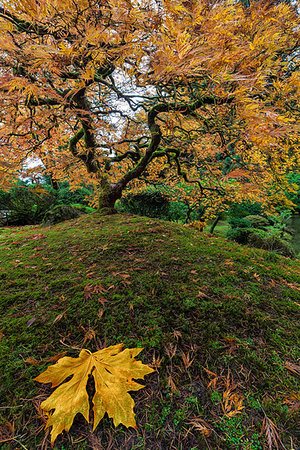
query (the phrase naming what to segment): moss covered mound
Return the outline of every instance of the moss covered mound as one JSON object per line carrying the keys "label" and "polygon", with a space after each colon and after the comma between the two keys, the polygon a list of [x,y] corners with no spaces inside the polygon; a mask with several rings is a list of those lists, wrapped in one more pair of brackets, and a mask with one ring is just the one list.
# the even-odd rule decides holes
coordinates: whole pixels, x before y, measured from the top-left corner
{"label": "moss covered mound", "polygon": [[36,226],[0,230],[0,315],[1,319],[0,332],[0,439],[2,448],[38,448],[45,437],[39,404],[51,391],[50,387],[36,383],[33,379],[48,366],[55,355],[63,352],[76,357],[82,347],[94,351],[105,346],[122,342],[128,347],[145,347],[140,358],[158,370],[146,378],[146,389],[132,393],[136,403],[138,431],[120,426],[115,429],[110,419],[106,417],[93,433],[79,414],[70,431],[57,439],[56,448],[165,449],[267,449],[266,433],[273,425],[287,448],[299,446],[297,431],[297,403],[299,408],[298,360],[299,356],[299,287],[300,263],[259,249],[247,248],[220,238],[207,236],[177,224],[127,215],[100,216],[95,213],[47,229]]}

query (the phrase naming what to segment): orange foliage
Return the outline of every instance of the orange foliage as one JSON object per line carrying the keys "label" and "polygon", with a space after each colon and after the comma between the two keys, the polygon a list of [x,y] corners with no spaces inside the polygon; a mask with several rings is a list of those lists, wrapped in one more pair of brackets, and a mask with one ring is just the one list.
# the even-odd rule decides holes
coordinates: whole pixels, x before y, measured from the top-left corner
{"label": "orange foliage", "polygon": [[46,172],[57,180],[69,180],[74,188],[85,181],[107,192],[107,206],[112,206],[126,188],[139,189],[147,183],[157,183],[171,186],[172,195],[187,202],[206,206],[209,215],[224,209],[229,202],[250,199],[268,202],[287,189],[286,174],[299,168],[299,111],[296,106],[299,101],[300,73],[296,65],[299,42],[299,16],[292,6],[258,1],[249,7],[227,0],[223,2],[204,0],[171,0],[135,2],[130,0],[106,0],[102,2],[90,0],[40,0],[6,0],[0,8],[0,162],[1,187],[7,187],[12,179],[23,170],[28,157],[40,158]]}

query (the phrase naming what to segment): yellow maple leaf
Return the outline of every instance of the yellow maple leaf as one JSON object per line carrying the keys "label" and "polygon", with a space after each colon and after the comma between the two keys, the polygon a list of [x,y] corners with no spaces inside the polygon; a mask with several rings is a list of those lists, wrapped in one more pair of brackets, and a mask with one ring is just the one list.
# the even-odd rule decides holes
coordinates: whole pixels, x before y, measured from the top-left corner
{"label": "yellow maple leaf", "polygon": [[[115,426],[121,423],[127,427],[132,427],[136,428],[135,415],[133,411],[134,401],[127,391],[136,391],[144,387],[132,379],[143,379],[145,375],[155,371],[134,358],[142,351],[142,348],[128,349],[123,350],[123,343],[100,350],[94,353],[84,349],[80,353],[78,358],[68,357],[63,357],[54,365],[48,367],[46,371],[39,375],[36,380],[42,383],[52,383],[52,387],[60,386],[40,406],[48,418],[46,428],[52,426],[51,435],[52,445],[60,433],[64,430],[69,430],[77,413],[81,413],[89,423],[90,412],[88,392],[86,388],[89,376],[93,376],[95,384],[95,393],[92,399],[94,416],[93,427],[94,430],[107,411],[108,416],[112,418]],[[68,381],[63,383],[69,376],[73,377]]]}

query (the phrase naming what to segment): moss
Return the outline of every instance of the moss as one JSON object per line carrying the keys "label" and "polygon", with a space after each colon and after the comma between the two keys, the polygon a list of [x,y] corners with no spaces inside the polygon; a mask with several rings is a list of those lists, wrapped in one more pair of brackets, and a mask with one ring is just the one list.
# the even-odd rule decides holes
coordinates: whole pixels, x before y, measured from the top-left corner
{"label": "moss", "polygon": [[[158,372],[148,377],[145,390],[134,394],[138,424],[145,435],[146,449],[154,444],[166,448],[208,448],[201,434],[188,424],[196,414],[217,431],[207,438],[211,448],[229,448],[231,442],[226,436],[234,427],[223,420],[221,404],[225,387],[223,380],[229,373],[239,384],[239,393],[244,396],[246,408],[239,429],[244,433],[242,438],[233,434],[232,439],[239,439],[240,444],[255,449],[252,436],[260,432],[263,415],[246,400],[251,397],[258,400],[272,420],[285,430],[282,441],[297,443],[295,413],[283,401],[292,392],[298,392],[297,379],[285,366],[286,361],[296,362],[299,357],[298,336],[295,318],[299,310],[299,293],[297,289],[299,263],[276,255],[270,259],[266,251],[246,248],[220,238],[207,236],[173,223],[126,215],[101,216],[95,213],[48,228],[29,227],[5,229],[0,236],[0,286],[1,341],[0,368],[3,378],[0,393],[0,405],[16,407],[1,410],[1,421],[15,423],[16,432],[23,436],[22,444],[29,448],[37,448],[41,443],[45,433],[37,433],[42,423],[36,416],[32,400],[48,392],[46,386],[38,386],[33,380],[48,364],[47,359],[66,350],[70,356],[77,356],[79,348],[86,347],[92,351],[101,346],[123,341],[126,346],[140,346],[145,348],[142,358],[145,363],[158,362]],[[109,443],[108,434],[112,436],[114,448],[123,448],[129,441],[132,448],[141,444],[134,431],[119,427],[115,430],[107,417],[97,428],[95,435],[105,445]],[[90,436],[80,416],[70,432],[72,438]],[[211,397],[210,376],[204,369],[216,374],[218,381],[215,402]],[[66,434],[58,439],[57,448],[70,448]],[[29,365],[26,361],[29,356],[41,362],[40,366]],[[170,375],[176,387],[176,393],[170,390]],[[90,438],[86,438],[82,448],[92,446]],[[257,424],[247,433],[247,422]],[[267,398],[274,399],[265,406],[261,401]],[[183,355],[192,362],[186,367]]]}

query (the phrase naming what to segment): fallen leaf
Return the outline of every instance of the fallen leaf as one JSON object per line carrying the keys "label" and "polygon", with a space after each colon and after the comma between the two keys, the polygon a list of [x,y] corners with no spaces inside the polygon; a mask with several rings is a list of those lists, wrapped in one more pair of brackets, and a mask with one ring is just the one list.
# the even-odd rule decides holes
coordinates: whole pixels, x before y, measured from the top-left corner
{"label": "fallen leaf", "polygon": [[197,292],[199,293],[195,296],[198,298],[208,298],[208,297],[204,292],[200,291]]}
{"label": "fallen leaf", "polygon": [[86,331],[83,343],[84,345],[86,341],[90,340],[95,339],[96,335],[96,332],[92,329],[88,329],[90,330]]}
{"label": "fallen leaf", "polygon": [[39,234],[35,235],[31,235],[30,237],[26,238],[26,241],[36,240],[44,238],[46,238],[46,235],[44,234]]}
{"label": "fallen leaf", "polygon": [[29,320],[28,321],[26,325],[27,329],[28,328],[36,321],[36,318],[34,317]]}
{"label": "fallen leaf", "polygon": [[286,447],[284,447],[280,438],[279,431],[275,423],[270,420],[266,415],[263,421],[262,430],[265,434],[266,439],[269,450],[278,449],[280,448],[279,443],[284,448]]}
{"label": "fallen leaf", "polygon": [[168,387],[170,387],[172,392],[176,393],[177,391],[178,393],[178,390],[171,376],[172,375],[169,375],[168,380]]}
{"label": "fallen leaf", "polygon": [[193,418],[189,423],[191,425],[202,434],[207,437],[208,437],[211,435],[212,431],[209,427],[209,426],[203,419],[199,418],[195,417],[197,418]]}
{"label": "fallen leaf", "polygon": [[55,362],[62,358],[66,355],[67,352],[64,352],[60,353],[48,358],[47,360],[46,358],[46,362]]}
{"label": "fallen leaf", "polygon": [[300,365],[299,365],[286,361],[284,365],[284,367],[290,371],[297,376],[300,377]]}
{"label": "fallen leaf", "polygon": [[53,320],[52,324],[53,324],[59,321],[64,317],[66,316],[66,311],[64,311],[64,312],[56,316],[57,317]]}
{"label": "fallen leaf", "polygon": [[31,365],[38,366],[42,363],[41,362],[31,357],[28,357],[25,361],[26,363]]}
{"label": "fallen leaf", "polygon": [[[48,418],[46,428],[51,427],[51,439],[52,445],[60,433],[64,430],[69,430],[77,413],[81,413],[89,423],[90,410],[88,393],[86,387],[90,376],[94,377],[95,393],[92,399],[94,416],[93,430],[94,430],[106,412],[113,420],[115,427],[121,423],[128,427],[137,428],[133,412],[134,402],[128,391],[136,391],[144,387],[132,379],[143,379],[145,375],[155,371],[134,358],[143,350],[140,348],[123,350],[123,344],[118,344],[93,353],[85,349],[81,350],[78,358],[66,357],[60,359],[56,364],[51,366],[35,379],[40,383],[52,383],[52,387],[57,387],[50,397],[41,403],[41,407]],[[69,376],[73,377],[68,381],[63,383]]]}

